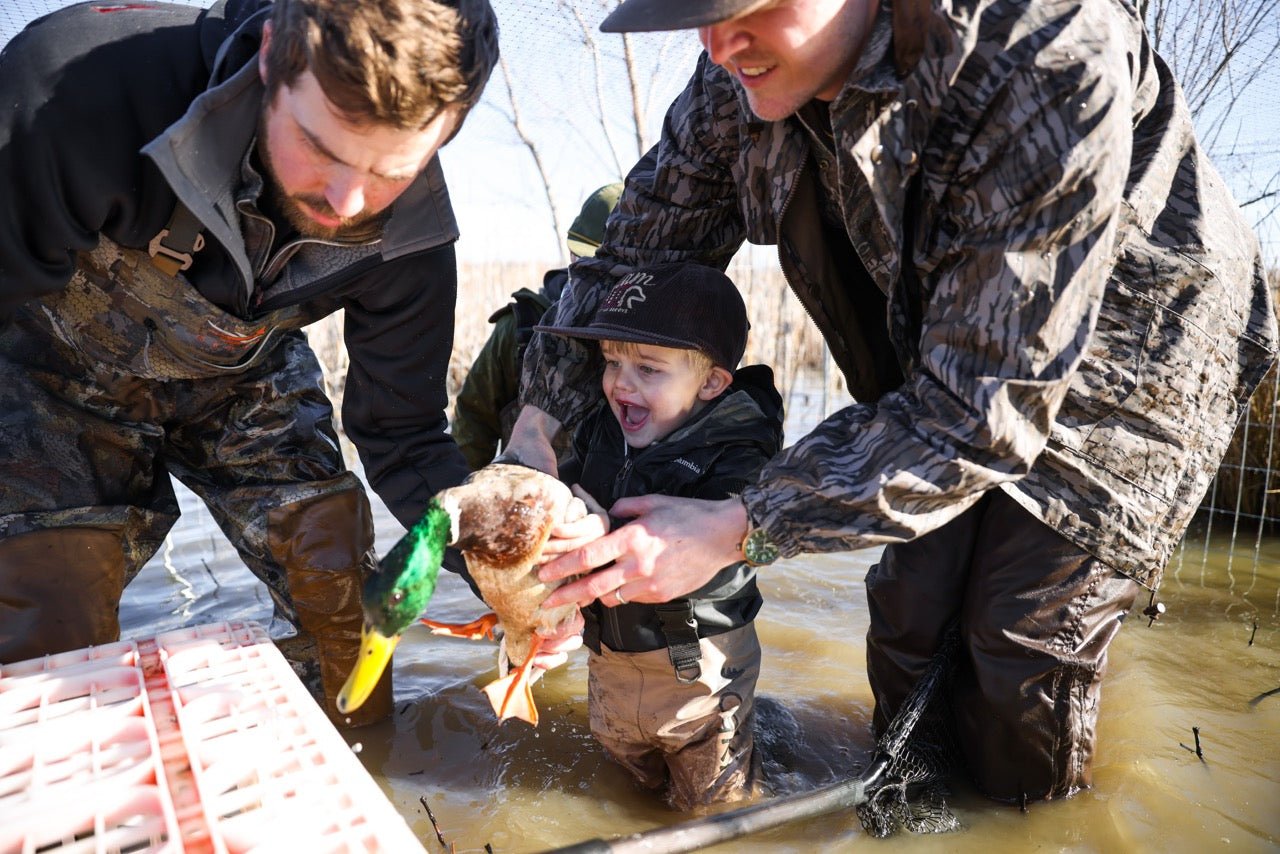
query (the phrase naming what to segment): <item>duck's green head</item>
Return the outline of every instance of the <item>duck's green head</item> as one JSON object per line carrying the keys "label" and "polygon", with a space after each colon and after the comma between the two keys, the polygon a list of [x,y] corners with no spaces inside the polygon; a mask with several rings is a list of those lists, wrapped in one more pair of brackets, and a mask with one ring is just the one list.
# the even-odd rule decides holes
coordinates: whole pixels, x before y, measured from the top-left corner
{"label": "duck's green head", "polygon": [[433,498],[421,519],[403,536],[380,562],[377,571],[368,577],[363,587],[363,604],[365,620],[359,657],[337,699],[337,707],[342,714],[359,708],[371,693],[386,667],[401,635],[424,611],[435,589],[446,546],[452,536],[452,517],[440,502]]}

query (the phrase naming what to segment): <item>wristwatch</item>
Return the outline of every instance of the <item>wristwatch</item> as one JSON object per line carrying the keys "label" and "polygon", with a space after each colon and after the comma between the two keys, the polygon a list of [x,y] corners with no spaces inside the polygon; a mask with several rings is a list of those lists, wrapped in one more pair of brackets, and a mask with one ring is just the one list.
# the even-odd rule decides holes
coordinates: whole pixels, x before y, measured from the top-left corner
{"label": "wristwatch", "polygon": [[757,567],[771,564],[779,558],[781,549],[769,538],[767,531],[754,525],[748,509],[747,516],[747,532],[740,545],[740,549],[747,564],[753,567]]}
{"label": "wristwatch", "polygon": [[753,567],[757,567],[771,564],[777,560],[780,555],[779,547],[770,540],[766,531],[761,528],[750,528],[740,547],[746,563]]}

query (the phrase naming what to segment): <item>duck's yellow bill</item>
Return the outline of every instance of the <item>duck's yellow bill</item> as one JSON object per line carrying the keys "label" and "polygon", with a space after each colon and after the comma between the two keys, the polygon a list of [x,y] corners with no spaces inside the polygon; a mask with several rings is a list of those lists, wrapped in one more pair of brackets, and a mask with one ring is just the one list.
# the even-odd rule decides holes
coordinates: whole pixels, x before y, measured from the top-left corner
{"label": "duck's yellow bill", "polygon": [[399,641],[399,634],[389,638],[365,624],[362,628],[362,638],[359,656],[336,700],[336,705],[339,712],[345,714],[356,710],[367,700],[387,666]]}

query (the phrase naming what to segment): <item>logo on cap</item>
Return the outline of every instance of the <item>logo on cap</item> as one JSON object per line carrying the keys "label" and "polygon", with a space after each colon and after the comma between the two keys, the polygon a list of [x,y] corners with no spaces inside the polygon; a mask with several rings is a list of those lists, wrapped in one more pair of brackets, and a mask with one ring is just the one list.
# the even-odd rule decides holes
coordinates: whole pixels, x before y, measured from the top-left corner
{"label": "logo on cap", "polygon": [[597,311],[602,312],[626,312],[631,310],[638,304],[646,301],[644,286],[651,284],[655,278],[650,274],[645,272],[634,272],[623,277],[607,296]]}

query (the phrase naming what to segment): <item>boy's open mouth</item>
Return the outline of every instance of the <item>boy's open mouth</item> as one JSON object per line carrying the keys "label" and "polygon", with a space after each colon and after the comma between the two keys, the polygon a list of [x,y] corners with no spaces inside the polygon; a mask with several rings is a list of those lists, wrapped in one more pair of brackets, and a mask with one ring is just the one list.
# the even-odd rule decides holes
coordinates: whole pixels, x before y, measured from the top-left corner
{"label": "boy's open mouth", "polygon": [[624,429],[630,431],[634,431],[640,429],[647,423],[649,416],[649,409],[644,407],[634,405],[620,402],[621,423]]}

